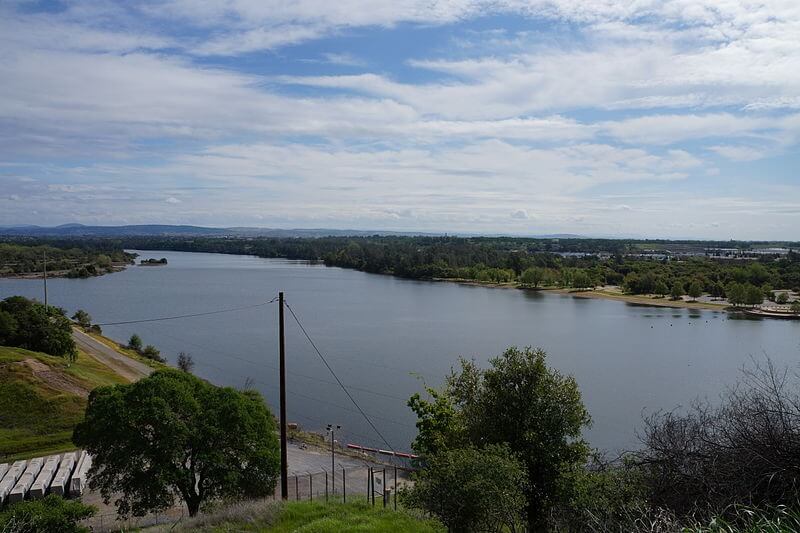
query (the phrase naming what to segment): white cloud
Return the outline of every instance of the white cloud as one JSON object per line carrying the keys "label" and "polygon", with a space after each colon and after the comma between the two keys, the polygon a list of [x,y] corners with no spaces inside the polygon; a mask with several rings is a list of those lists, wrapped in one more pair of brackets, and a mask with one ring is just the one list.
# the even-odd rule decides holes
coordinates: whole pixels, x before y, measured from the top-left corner
{"label": "white cloud", "polygon": [[[161,4],[69,3],[61,13],[22,13],[8,6],[0,8],[0,169],[13,169],[14,192],[27,207],[47,205],[49,214],[101,221],[113,202],[146,221],[215,215],[221,220],[255,220],[266,212],[265,222],[304,220],[330,225],[408,224],[407,229],[517,228],[530,210],[555,231],[663,229],[665,220],[680,216],[698,227],[759,228],[760,220],[733,220],[733,210],[753,211],[783,202],[774,215],[781,225],[792,217],[800,193],[796,186],[762,199],[742,183],[762,175],[740,177],[740,190],[721,203],[691,187],[728,179],[725,161],[756,161],[763,157],[790,157],[800,138],[800,5],[793,1],[673,0],[538,0],[376,1],[368,9],[354,0],[285,2],[244,0],[191,2],[179,0]],[[408,57],[399,70],[373,59],[365,64],[358,49],[311,53],[329,64],[309,64],[307,76],[281,75],[280,64],[292,57],[289,45],[357,32],[363,40],[378,28],[412,32],[415,26],[453,24],[454,43],[431,47],[424,57]],[[533,18],[546,29],[524,32],[507,30],[459,31],[459,22],[498,12]],[[632,199],[599,198],[598,193],[624,188],[634,193]],[[334,76],[316,74],[342,71],[329,65],[356,67],[360,75]],[[0,219],[25,215],[6,199]],[[570,30],[560,36],[545,28],[562,24]],[[271,50],[239,62],[236,55]],[[271,76],[257,74],[261,63],[270,65]],[[644,198],[644,191],[657,192],[665,199]],[[20,190],[17,179],[34,180]],[[0,174],[4,188],[12,174]],[[181,211],[167,207],[181,201]],[[720,167],[708,166],[709,155]]]}
{"label": "white cloud", "polygon": [[172,196],[165,199],[165,202],[169,204],[178,204],[182,201]]}
{"label": "white cloud", "polygon": [[362,67],[366,66],[366,62],[363,59],[359,58],[352,54],[346,53],[327,53],[323,55],[327,62],[332,64],[345,66],[358,67]]}

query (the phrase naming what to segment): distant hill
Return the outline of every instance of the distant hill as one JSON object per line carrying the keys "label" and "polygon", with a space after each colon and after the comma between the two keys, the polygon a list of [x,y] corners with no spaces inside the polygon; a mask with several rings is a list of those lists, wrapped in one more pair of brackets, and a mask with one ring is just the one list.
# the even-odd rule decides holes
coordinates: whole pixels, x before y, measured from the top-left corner
{"label": "distant hill", "polygon": [[18,226],[0,226],[0,235],[7,236],[36,237],[115,237],[138,236],[234,236],[245,237],[249,236],[274,237],[313,237],[390,235],[394,236],[429,235],[442,235],[430,233],[360,230],[338,229],[283,229],[244,227],[221,228],[186,225],[134,225],[112,226],[93,226],[78,224],[66,224],[53,227],[45,227],[32,225]]}

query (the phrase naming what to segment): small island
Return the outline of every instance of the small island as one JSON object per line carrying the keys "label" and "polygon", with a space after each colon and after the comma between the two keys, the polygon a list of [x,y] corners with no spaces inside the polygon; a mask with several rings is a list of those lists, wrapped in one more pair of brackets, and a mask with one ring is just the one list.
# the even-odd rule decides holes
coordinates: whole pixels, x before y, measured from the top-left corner
{"label": "small island", "polygon": [[157,259],[153,258],[145,259],[140,260],[140,266],[156,266],[165,265],[168,263],[167,259],[162,257],[163,258]]}

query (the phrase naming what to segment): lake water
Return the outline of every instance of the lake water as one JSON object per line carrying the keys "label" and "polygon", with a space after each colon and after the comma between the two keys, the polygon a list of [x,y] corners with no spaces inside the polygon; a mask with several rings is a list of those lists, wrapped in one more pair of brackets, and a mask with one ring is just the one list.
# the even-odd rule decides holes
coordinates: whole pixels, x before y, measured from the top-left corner
{"label": "lake water", "polygon": [[[699,396],[713,399],[739,376],[740,367],[767,354],[777,363],[796,367],[800,353],[800,321],[734,319],[722,312],[646,307],[608,300],[575,298],[567,295],[415,281],[291,261],[227,255],[144,251],[140,257],[168,257],[168,266],[133,266],[121,273],[88,279],[49,279],[49,302],[72,312],[83,307],[99,324],[212,311],[270,301],[281,289],[328,361],[394,448],[407,450],[415,433],[414,418],[404,401],[426,383],[437,387],[461,355],[483,363],[510,345],[542,347],[548,352],[550,365],[575,377],[595,423],[586,435],[593,445],[611,452],[638,446],[636,434],[643,412],[676,408]],[[103,327],[105,334],[121,342],[138,332],[146,344],[155,344],[173,364],[178,351],[190,352],[197,364],[194,373],[215,383],[240,387],[249,382],[277,409],[277,304],[227,313],[167,321]],[[329,423],[342,425],[342,441],[384,446],[336,384],[287,312],[288,418],[308,429],[322,429]],[[42,299],[42,281],[0,279],[0,298],[16,294]]]}

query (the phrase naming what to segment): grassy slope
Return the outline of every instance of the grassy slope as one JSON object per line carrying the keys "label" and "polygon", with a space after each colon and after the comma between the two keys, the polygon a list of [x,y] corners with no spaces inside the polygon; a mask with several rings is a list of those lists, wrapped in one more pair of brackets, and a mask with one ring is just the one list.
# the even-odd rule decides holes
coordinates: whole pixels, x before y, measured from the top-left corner
{"label": "grassy slope", "polygon": [[277,523],[260,531],[274,533],[287,533],[297,531],[305,531],[319,533],[425,533],[444,532],[443,528],[431,521],[423,521],[408,514],[369,506],[365,503],[357,504],[326,504],[322,502],[294,502],[286,505],[280,514]]}
{"label": "grassy slope", "polygon": [[202,515],[181,524],[177,531],[208,532],[241,532],[245,531],[271,533],[305,532],[322,533],[444,533],[445,529],[439,523],[414,516],[406,512],[373,507],[364,502],[343,504],[318,501],[293,502],[263,501],[242,502],[224,507],[208,515]]}
{"label": "grassy slope", "polygon": [[156,370],[167,367],[168,365],[142,356],[135,351],[103,335],[89,332],[88,335],[94,339],[106,345],[119,353],[153,368]]}
{"label": "grassy slope", "polygon": [[22,349],[0,346],[0,462],[74,449],[71,438],[74,425],[81,420],[86,404],[86,399],[78,394],[68,392],[52,387],[48,381],[37,376],[29,366],[20,363],[27,359],[33,359],[49,367],[54,373],[87,390],[100,386],[126,382],[123,378],[82,352],[73,364],[68,365],[64,359]]}

